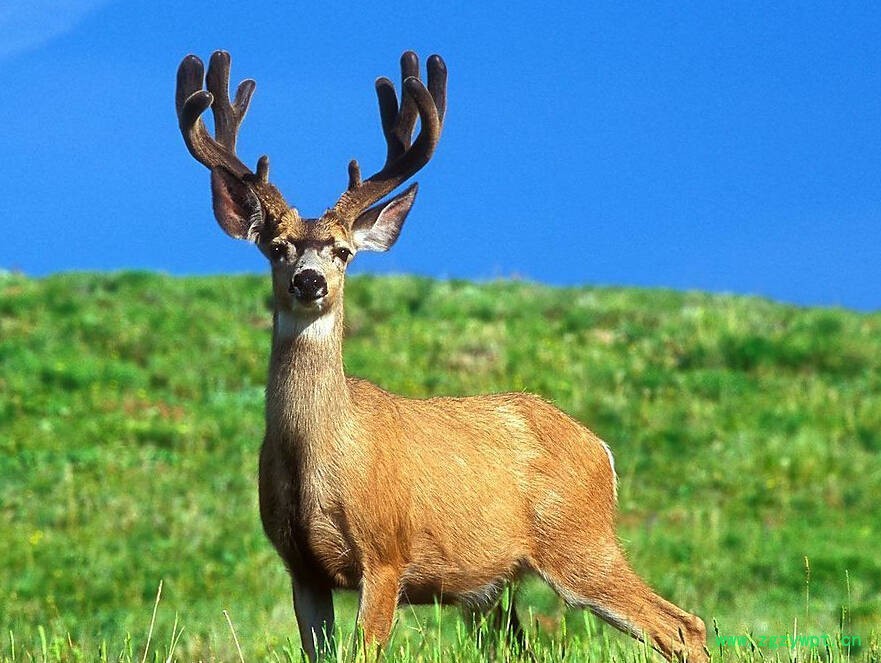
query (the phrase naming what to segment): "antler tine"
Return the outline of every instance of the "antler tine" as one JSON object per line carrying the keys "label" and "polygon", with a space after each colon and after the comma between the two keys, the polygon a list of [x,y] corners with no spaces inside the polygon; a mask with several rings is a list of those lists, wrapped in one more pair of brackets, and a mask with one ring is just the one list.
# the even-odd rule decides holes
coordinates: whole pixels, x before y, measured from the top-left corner
{"label": "antler tine", "polygon": [[391,155],[391,140],[389,144],[390,151],[389,159],[396,158],[411,146],[412,135],[418,115],[416,103],[411,96],[405,93],[404,82],[409,78],[419,78],[419,63],[417,55],[411,51],[407,51],[402,55],[400,63],[401,67],[401,82],[402,88],[400,109],[392,135],[396,142],[397,149]]}
{"label": "antler tine", "polygon": [[361,186],[362,183],[360,167],[357,161],[353,159],[349,163],[348,167],[349,181],[347,190],[354,190]]}
{"label": "antler tine", "polygon": [[[349,186],[333,209],[352,220],[363,210],[389,193],[418,171],[430,160],[439,139],[445,110],[446,88],[446,68],[440,56],[432,55],[428,62],[428,89],[419,78],[418,58],[411,50],[401,56],[402,85],[400,109],[393,84],[384,76],[376,80],[376,90],[379,103],[381,123],[387,144],[387,158],[382,169],[362,182],[357,161],[349,162]],[[421,120],[421,129],[415,141],[410,144],[417,117]]]}
{"label": "antler tine", "polygon": [[214,97],[212,108],[215,124],[215,139],[229,150],[234,153],[236,147],[237,133],[247,111],[251,98],[256,87],[256,82],[252,79],[246,79],[239,84],[234,102],[230,103],[229,92],[230,70],[231,59],[229,53],[225,51],[219,50],[214,52],[210,60],[206,80],[206,88]]}
{"label": "antler tine", "polygon": [[[393,83],[387,77],[379,77],[376,82],[376,91],[379,103],[382,126],[387,143],[387,163],[400,156],[410,145],[418,113],[415,103],[408,95],[402,93],[401,103],[399,109],[397,97]],[[410,77],[418,78],[419,74],[418,56],[412,51],[406,51],[400,58],[402,87],[405,80]]]}
{"label": "antler tine", "polygon": [[177,75],[176,96],[176,111],[180,119],[180,117],[185,103],[190,96],[202,89],[204,77],[204,67],[201,59],[194,55],[188,55],[182,61],[178,69]]}
{"label": "antler tine", "polygon": [[[187,55],[178,68],[176,95],[176,106],[180,129],[187,147],[195,159],[210,169],[222,166],[238,177],[254,174],[237,157],[233,149],[211,137],[201,117],[205,110],[215,102],[215,97],[211,92],[202,89],[204,70],[203,62],[196,55]],[[247,107],[253,88],[249,92],[246,90],[236,97],[236,103],[242,100],[242,110],[236,125],[236,130]]]}
{"label": "antler tine", "polygon": [[430,56],[427,63],[428,77],[428,89],[434,101],[439,119],[442,125],[445,117],[446,103],[446,93],[447,71],[446,66],[442,58],[435,54]]}

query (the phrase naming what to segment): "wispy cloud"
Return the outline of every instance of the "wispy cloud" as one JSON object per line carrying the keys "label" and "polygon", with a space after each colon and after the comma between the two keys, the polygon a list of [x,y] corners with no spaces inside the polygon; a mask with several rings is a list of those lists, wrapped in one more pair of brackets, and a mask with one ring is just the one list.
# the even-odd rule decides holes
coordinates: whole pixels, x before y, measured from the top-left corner
{"label": "wispy cloud", "polygon": [[12,2],[0,4],[0,60],[21,52],[37,48],[74,28],[89,14],[104,5],[108,4],[111,0],[26,0],[21,2]]}

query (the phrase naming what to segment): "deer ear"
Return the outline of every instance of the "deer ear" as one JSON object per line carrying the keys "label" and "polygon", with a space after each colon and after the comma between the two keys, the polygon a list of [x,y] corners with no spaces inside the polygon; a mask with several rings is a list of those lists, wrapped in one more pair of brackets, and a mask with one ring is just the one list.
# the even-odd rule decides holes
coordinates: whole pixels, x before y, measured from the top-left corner
{"label": "deer ear", "polygon": [[406,217],[412,206],[419,186],[415,182],[403,192],[386,202],[374,206],[361,213],[352,226],[354,242],[357,250],[386,251],[394,244],[399,235]]}
{"label": "deer ear", "polygon": [[226,168],[220,166],[213,169],[211,173],[211,183],[214,214],[221,228],[232,237],[255,242],[264,224],[264,213],[258,197],[249,183],[229,172]]}

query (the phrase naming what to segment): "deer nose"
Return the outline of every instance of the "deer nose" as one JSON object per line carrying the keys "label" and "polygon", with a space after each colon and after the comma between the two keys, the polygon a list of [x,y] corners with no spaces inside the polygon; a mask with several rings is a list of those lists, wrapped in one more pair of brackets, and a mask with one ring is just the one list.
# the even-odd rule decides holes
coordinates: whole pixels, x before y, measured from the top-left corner
{"label": "deer nose", "polygon": [[317,300],[327,295],[327,283],[324,277],[320,272],[311,269],[307,269],[298,273],[293,277],[290,288],[290,292],[296,296],[300,301],[308,302]]}

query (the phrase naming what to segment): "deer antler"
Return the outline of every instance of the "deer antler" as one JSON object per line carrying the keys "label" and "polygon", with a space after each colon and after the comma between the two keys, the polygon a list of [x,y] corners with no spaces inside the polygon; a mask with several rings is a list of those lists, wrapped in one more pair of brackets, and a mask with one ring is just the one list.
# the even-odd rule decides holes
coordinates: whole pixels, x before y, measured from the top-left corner
{"label": "deer antler", "polygon": [[[256,86],[255,80],[247,79],[239,84],[234,101],[230,102],[229,91],[230,57],[226,51],[216,51],[211,57],[207,77],[204,76],[204,65],[196,55],[188,55],[181,63],[177,73],[176,107],[180,128],[189,151],[198,161],[210,169],[223,167],[239,178],[254,174],[236,155],[237,134]],[[200,115],[208,108],[212,108],[215,124],[215,138],[211,137]],[[257,174],[262,181],[268,181],[268,158],[263,156],[258,163]],[[208,90],[203,89],[203,79]]]}
{"label": "deer antler", "polygon": [[[387,143],[387,158],[382,169],[362,182],[359,163],[353,159],[349,164],[349,186],[333,208],[342,217],[353,220],[364,210],[388,194],[421,169],[431,158],[439,140],[445,112],[447,70],[442,58],[437,55],[430,56],[427,63],[428,77],[427,89],[419,78],[418,58],[411,50],[401,56],[402,88],[400,108],[393,83],[386,77],[377,78],[376,87],[383,132]],[[411,145],[412,135],[417,117],[421,120],[420,133]]]}

